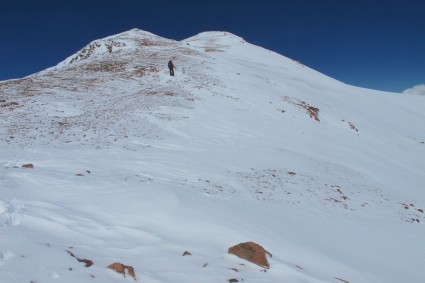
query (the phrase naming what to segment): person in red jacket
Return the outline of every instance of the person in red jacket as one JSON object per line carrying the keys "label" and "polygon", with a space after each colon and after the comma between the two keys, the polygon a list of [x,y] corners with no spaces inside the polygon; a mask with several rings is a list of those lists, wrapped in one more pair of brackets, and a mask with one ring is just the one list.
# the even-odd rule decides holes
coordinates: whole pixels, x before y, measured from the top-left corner
{"label": "person in red jacket", "polygon": [[172,61],[173,60],[169,60],[168,63],[168,67],[170,72],[170,76],[174,76],[174,70],[175,66]]}

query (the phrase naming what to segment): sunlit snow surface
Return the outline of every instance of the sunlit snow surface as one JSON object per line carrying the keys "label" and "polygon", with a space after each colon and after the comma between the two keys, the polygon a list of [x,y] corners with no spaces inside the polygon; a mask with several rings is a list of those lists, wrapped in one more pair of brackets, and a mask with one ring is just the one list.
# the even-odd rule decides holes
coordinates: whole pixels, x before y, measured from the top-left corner
{"label": "sunlit snow surface", "polygon": [[[35,282],[115,282],[134,281],[106,268],[110,263],[119,262],[135,267],[137,282],[227,282],[232,278],[245,282],[424,282],[425,214],[425,99],[421,96],[382,92],[348,86],[285,57],[248,43],[236,36],[226,32],[207,32],[180,42],[166,39],[137,29],[95,41],[56,66],[23,79],[0,82],[0,283]],[[268,270],[228,254],[228,247],[247,241],[255,241],[272,253]],[[171,58],[177,67],[175,77],[170,77],[166,65]],[[94,264],[87,268],[67,251],[79,258],[92,260]],[[34,169],[22,169],[22,164],[33,163]],[[183,251],[188,251],[193,255],[182,257]]]}

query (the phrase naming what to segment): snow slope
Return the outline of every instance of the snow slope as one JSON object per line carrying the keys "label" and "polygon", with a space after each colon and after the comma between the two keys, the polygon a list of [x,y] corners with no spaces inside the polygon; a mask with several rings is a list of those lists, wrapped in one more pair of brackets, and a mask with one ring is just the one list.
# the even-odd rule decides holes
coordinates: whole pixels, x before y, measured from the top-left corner
{"label": "snow slope", "polygon": [[[0,82],[0,282],[117,282],[134,281],[106,268],[110,263],[119,262],[133,266],[139,282],[227,282],[232,278],[247,282],[424,282],[425,223],[425,132],[425,97],[375,91],[346,85],[285,57],[246,42],[241,38],[226,32],[206,32],[178,42],[136,29],[94,41],[56,66],[22,79]],[[228,247],[247,241],[255,241],[272,253],[268,270],[228,254]],[[170,77],[165,65],[171,58],[177,67],[175,77]],[[90,259],[94,264],[88,267],[76,259]],[[34,169],[22,169],[22,164],[33,163]],[[182,257],[183,251],[188,251],[193,255]]]}

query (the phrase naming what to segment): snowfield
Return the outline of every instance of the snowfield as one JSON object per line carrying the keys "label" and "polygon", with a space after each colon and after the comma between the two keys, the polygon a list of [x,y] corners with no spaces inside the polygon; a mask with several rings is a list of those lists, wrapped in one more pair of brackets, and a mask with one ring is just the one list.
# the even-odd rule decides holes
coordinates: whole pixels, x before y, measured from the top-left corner
{"label": "snowfield", "polygon": [[[425,96],[375,91],[346,85],[288,58],[249,43],[228,32],[205,32],[182,41],[169,40],[137,29],[94,41],[56,66],[24,78],[0,82],[0,283],[134,282],[134,278],[117,273],[106,267],[117,261],[134,268],[137,281],[146,283],[187,282],[263,282],[321,283],[325,282],[376,283],[424,282],[425,246]],[[273,254],[266,269],[227,253],[229,247],[246,241],[255,241]],[[175,77],[170,77],[166,65],[171,58],[177,67]],[[32,164],[34,168],[21,168],[26,164]],[[186,250],[191,256],[182,256]]]}

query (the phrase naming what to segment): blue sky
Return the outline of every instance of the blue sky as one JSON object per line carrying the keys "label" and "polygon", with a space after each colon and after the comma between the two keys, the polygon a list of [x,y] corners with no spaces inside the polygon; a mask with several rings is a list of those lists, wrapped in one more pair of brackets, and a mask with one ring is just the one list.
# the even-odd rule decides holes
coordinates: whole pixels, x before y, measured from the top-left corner
{"label": "blue sky", "polygon": [[249,42],[277,52],[300,62],[325,74],[352,85],[376,89],[400,92],[415,85],[425,83],[425,0],[392,1],[354,0],[273,0],[227,1],[217,0],[201,1],[121,0],[117,1],[101,0],[9,0],[4,0],[0,9],[0,80],[22,77],[55,65],[93,40],[136,28],[142,29],[167,38],[179,40],[192,36],[200,32],[218,30],[231,32],[242,37]]}

